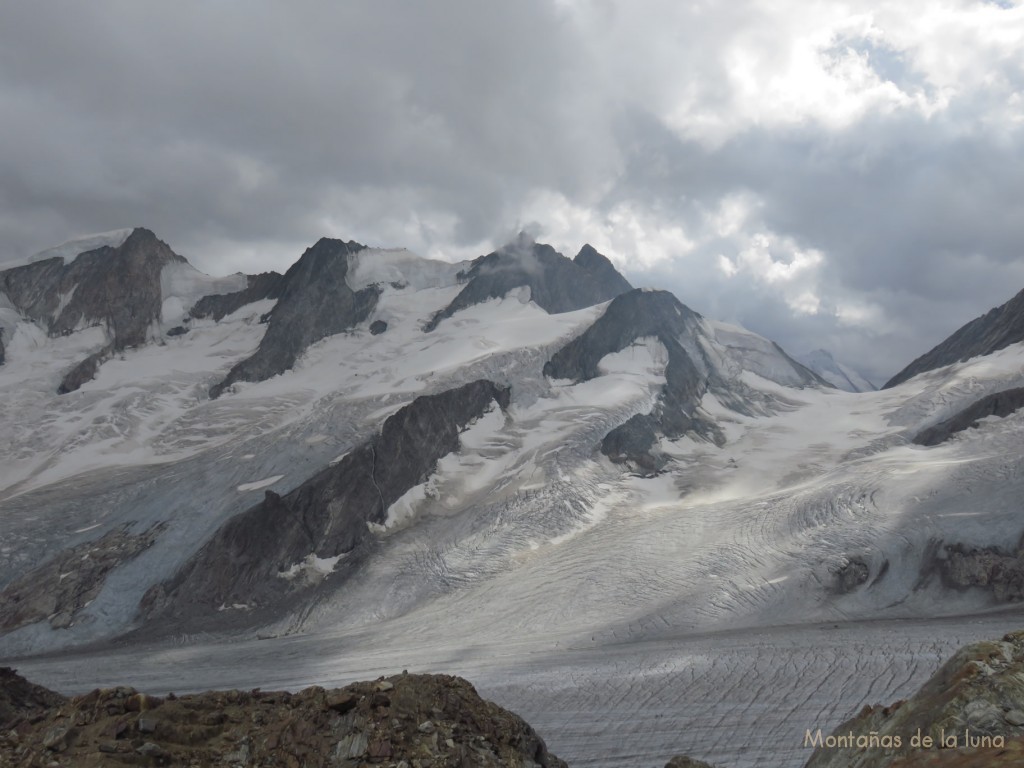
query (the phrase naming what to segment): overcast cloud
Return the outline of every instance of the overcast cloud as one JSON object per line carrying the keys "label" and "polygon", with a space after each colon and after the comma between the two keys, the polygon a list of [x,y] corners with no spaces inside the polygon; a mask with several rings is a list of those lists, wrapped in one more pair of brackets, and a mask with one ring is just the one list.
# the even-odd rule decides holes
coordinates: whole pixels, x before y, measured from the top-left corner
{"label": "overcast cloud", "polygon": [[1024,288],[1024,7],[1023,3],[914,0],[845,3],[565,0],[482,3],[477,0],[271,3],[257,0],[163,4],[101,1],[6,4],[0,10],[0,102],[4,141],[0,161],[0,261],[20,258],[79,234],[143,224],[208,273],[284,269],[321,235],[336,236],[446,259],[470,258],[498,247],[523,226],[570,257],[587,241],[611,257],[634,283],[668,288],[699,312],[762,332],[795,353],[823,345],[879,383],[962,324]]}

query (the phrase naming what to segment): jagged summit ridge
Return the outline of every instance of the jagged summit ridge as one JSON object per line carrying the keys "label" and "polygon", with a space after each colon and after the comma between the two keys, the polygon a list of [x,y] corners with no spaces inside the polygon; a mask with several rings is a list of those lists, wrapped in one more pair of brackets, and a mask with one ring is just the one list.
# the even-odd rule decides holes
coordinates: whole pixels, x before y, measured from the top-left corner
{"label": "jagged summit ridge", "polygon": [[353,327],[367,318],[376,305],[380,290],[372,285],[354,292],[345,280],[349,269],[349,255],[364,250],[367,246],[351,241],[323,238],[306,251],[271,290],[279,295],[277,303],[267,317],[268,328],[255,354],[235,365],[224,379],[210,389],[210,398],[215,398],[234,383],[240,381],[259,382],[290,369],[308,346],[326,337]]}
{"label": "jagged summit ridge", "polygon": [[587,245],[574,260],[568,259],[549,245],[537,243],[527,236],[521,236],[501,249],[474,260],[470,268],[463,273],[466,286],[447,307],[434,315],[424,328],[428,332],[434,330],[441,321],[468,307],[493,298],[501,298],[516,288],[529,287],[531,300],[550,314],[569,312],[604,302],[631,288],[630,284],[617,271],[608,259]]}
{"label": "jagged summit ridge", "polygon": [[137,227],[118,247],[106,245],[83,253],[69,263],[60,255],[0,272],[0,289],[17,309],[29,318],[46,324],[49,335],[54,336],[69,333],[87,323],[101,322],[107,325],[114,348],[119,349],[144,343],[149,326],[159,318],[161,305],[159,271],[168,263],[185,261],[149,230]]}
{"label": "jagged summit ridge", "polygon": [[921,373],[932,370],[957,362],[962,362],[977,356],[990,354],[1018,342],[1024,341],[1024,289],[1008,301],[966,324],[928,352],[913,361],[883,385],[883,389],[891,388]]}
{"label": "jagged summit ridge", "polygon": [[21,315],[42,325],[51,337],[65,335],[91,325],[103,325],[107,339],[105,346],[82,361],[65,376],[59,388],[60,393],[71,392],[93,377],[98,366],[106,356],[124,349],[145,344],[160,319],[162,307],[161,274],[167,265],[186,262],[148,229],[136,228],[117,246],[106,245],[69,257],[69,243],[59,248],[59,254],[0,272],[0,292]]}

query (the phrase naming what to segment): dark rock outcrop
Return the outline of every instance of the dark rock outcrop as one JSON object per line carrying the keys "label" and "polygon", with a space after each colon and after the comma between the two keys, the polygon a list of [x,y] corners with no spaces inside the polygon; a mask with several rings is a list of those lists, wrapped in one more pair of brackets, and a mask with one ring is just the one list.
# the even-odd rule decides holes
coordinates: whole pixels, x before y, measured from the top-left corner
{"label": "dark rock outcrop", "polygon": [[984,547],[967,547],[962,544],[947,545],[942,554],[937,556],[936,563],[943,582],[948,587],[959,589],[978,587],[991,591],[997,603],[1020,602],[1024,599],[1024,538],[1013,553],[996,546]]}
{"label": "dark rock outcrop", "polygon": [[68,701],[64,696],[40,686],[30,683],[9,667],[0,667],[0,734],[7,733],[25,721],[29,724],[36,723],[46,717],[48,709],[60,707]]}
{"label": "dark rock outcrop", "polygon": [[[137,227],[119,247],[104,246],[81,254],[68,265],[59,256],[0,272],[0,289],[24,315],[46,326],[51,336],[66,334],[84,325],[101,324],[106,327],[111,350],[117,351],[144,343],[153,324],[159,320],[163,301],[160,278],[163,267],[170,263],[185,261],[147,229]],[[100,361],[94,360],[62,382],[62,393],[72,391],[90,378],[84,374],[91,370],[93,376]]]}
{"label": "dark rock outcrop", "polygon": [[140,534],[130,534],[127,527],[110,531],[98,540],[85,543],[65,550],[49,561],[23,575],[0,591],[0,632],[6,632],[46,619],[55,630],[69,627],[80,610],[98,595],[108,575],[113,569],[134,558],[154,543],[164,526],[157,525]]}
{"label": "dark rock outcrop", "polygon": [[58,388],[57,393],[62,395],[78,390],[83,384],[94,379],[100,366],[109,359],[114,352],[113,346],[109,345],[90,355],[75,365],[69,372],[65,374]]}
{"label": "dark rock outcrop", "polygon": [[[459,432],[495,404],[503,408],[509,404],[509,390],[481,380],[439,394],[419,397],[387,419],[378,435],[282,497],[269,491],[262,502],[228,521],[170,582],[151,589],[144,598],[141,608],[145,614],[173,616],[177,621],[216,612],[219,606],[246,605],[254,618],[262,608],[271,608],[285,597],[313,588],[317,580],[300,575],[284,578],[287,571],[314,554],[322,560],[353,553],[368,535],[368,523],[385,523],[388,507],[412,487],[426,480],[435,468],[438,460],[459,447]],[[345,566],[355,567],[352,558],[340,561],[334,582],[344,579]]]}
{"label": "dark rock outcrop", "polygon": [[601,317],[582,334],[557,352],[543,369],[546,376],[582,382],[599,376],[598,364],[605,355],[621,351],[641,338],[656,338],[667,350],[666,381],[654,410],[649,414],[636,415],[607,435],[602,444],[601,451],[615,462],[630,462],[646,473],[655,472],[664,464],[664,459],[650,452],[659,434],[672,438],[679,437],[690,431],[718,442],[722,439],[714,425],[695,416],[696,409],[713,380],[713,370],[706,360],[695,360],[679,341],[684,338],[695,338],[701,316],[684,305],[669,292],[635,289],[614,299]]}
{"label": "dark rock outcrop", "polygon": [[922,431],[913,438],[912,443],[924,446],[934,446],[946,441],[955,434],[970,428],[976,428],[980,419],[990,416],[1006,417],[1024,406],[1024,388],[1014,388],[985,396],[948,419]]}
{"label": "dark rock outcrop", "polygon": [[436,314],[423,329],[428,332],[434,330],[441,321],[468,307],[490,299],[503,297],[511,290],[524,286],[530,289],[531,300],[550,314],[569,312],[607,301],[632,288],[606,258],[589,246],[585,246],[575,260],[568,259],[548,245],[536,243],[522,234],[517,240],[497,251],[474,260],[470,269],[460,275],[460,279],[467,281],[466,286],[447,307]]}
{"label": "dark rock outcrop", "polygon": [[388,326],[387,322],[380,320],[376,320],[369,325],[369,330],[372,335],[379,335],[387,331]]}
{"label": "dark rock outcrop", "polygon": [[272,271],[255,275],[247,275],[247,288],[227,294],[213,294],[202,297],[192,308],[189,313],[192,318],[211,318],[218,321],[250,303],[265,299],[278,299],[283,286],[284,276]]}
{"label": "dark rock outcrop", "polygon": [[833,571],[834,582],[832,587],[834,592],[838,594],[847,594],[867,583],[870,577],[870,568],[860,557],[852,557]]}
{"label": "dark rock outcrop", "polygon": [[0,326],[0,365],[5,364],[5,354],[4,337],[5,329]]}
{"label": "dark rock outcrop", "polygon": [[633,287],[617,270],[609,259],[588,244],[585,244],[572,261],[592,275],[593,275],[601,290],[612,297],[630,291]]}
{"label": "dark rock outcrop", "polygon": [[260,382],[291,369],[298,358],[310,345],[324,338],[351,328],[366,319],[376,306],[380,290],[371,286],[355,292],[347,285],[348,255],[366,248],[358,243],[322,238],[302,255],[282,277],[278,293],[278,302],[268,316],[269,325],[256,353],[234,366],[225,379],[210,389],[210,398],[216,398],[228,387],[239,381]]}
{"label": "dark rock outcrop", "polygon": [[869,706],[828,734],[808,730],[805,736],[816,748],[805,768],[979,768],[1018,768],[1024,764],[1024,659],[1024,632],[1005,635],[999,642],[980,642],[962,648],[917,692],[907,700],[887,706]]}
{"label": "dark rock outcrop", "polygon": [[522,718],[482,698],[467,680],[445,675],[403,674],[328,690],[314,686],[297,693],[254,690],[212,692],[181,696],[153,697],[125,687],[101,689],[69,699],[28,683],[8,669],[0,669],[0,681],[15,694],[0,692],[0,723],[4,723],[4,698],[17,698],[9,726],[0,731],[0,765],[49,765],[58,755],[61,765],[102,768],[112,765],[172,766],[335,766],[342,768],[372,764],[458,768],[566,768],[566,764],[548,751],[544,741]]}
{"label": "dark rock outcrop", "polygon": [[930,351],[916,359],[887,382],[882,389],[892,387],[921,373],[978,356],[989,354],[1024,340],[1024,290],[1009,301],[966,324]]}

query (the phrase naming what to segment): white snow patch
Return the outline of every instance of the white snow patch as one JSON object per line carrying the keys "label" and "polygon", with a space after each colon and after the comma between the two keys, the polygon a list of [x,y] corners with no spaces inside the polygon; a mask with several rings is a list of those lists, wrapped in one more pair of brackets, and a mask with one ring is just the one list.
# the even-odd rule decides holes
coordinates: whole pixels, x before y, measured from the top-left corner
{"label": "white snow patch", "polygon": [[656,337],[642,337],[619,352],[606,355],[598,362],[598,370],[602,375],[619,374],[636,375],[656,379],[662,384],[668,360],[668,350]]}
{"label": "white snow patch", "polygon": [[161,312],[161,319],[164,324],[171,325],[179,324],[198,300],[207,295],[224,294],[244,290],[248,283],[246,276],[238,273],[222,277],[212,277],[202,272],[185,262],[171,262],[163,267],[160,278],[163,301]]}
{"label": "white snow patch", "polygon": [[302,560],[292,565],[286,570],[277,572],[277,577],[291,580],[300,575],[312,580],[319,580],[333,572],[338,562],[348,554],[346,552],[330,558],[321,558],[314,553],[310,553]]}
{"label": "white snow patch", "polygon": [[468,267],[468,262],[452,263],[423,258],[405,249],[380,249],[370,248],[348,255],[349,263],[346,281],[352,290],[357,291],[374,284],[395,284],[417,290],[428,288],[442,288],[457,285],[457,271]]}
{"label": "white snow patch", "polygon": [[[121,246],[134,230],[130,228],[124,228],[101,233],[80,236],[69,240],[59,245],[40,251],[29,258],[26,263],[32,263],[56,257],[61,257],[66,264],[71,264],[80,254],[106,246],[116,248]],[[4,264],[4,268],[8,268],[12,265]]]}
{"label": "white snow patch", "polygon": [[237,490],[241,492],[257,490],[267,487],[274,484],[283,479],[284,475],[275,475],[275,476],[260,480],[241,484],[237,486]]}

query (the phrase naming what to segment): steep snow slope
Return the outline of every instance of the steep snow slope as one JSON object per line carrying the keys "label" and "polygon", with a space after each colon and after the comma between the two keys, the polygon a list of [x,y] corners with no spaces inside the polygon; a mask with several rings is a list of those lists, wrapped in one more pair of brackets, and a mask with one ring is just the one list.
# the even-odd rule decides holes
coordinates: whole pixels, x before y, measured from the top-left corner
{"label": "steep snow slope", "polygon": [[824,349],[819,349],[800,355],[796,355],[796,359],[834,386],[847,392],[863,392],[877,390],[875,386],[855,370],[835,360],[831,353]]}
{"label": "steep snow slope", "polygon": [[903,382],[920,373],[942,367],[958,361],[962,362],[976,356],[986,355],[1011,345],[1024,341],[1024,291],[1021,291],[1008,301],[966,324],[932,349],[911,362],[908,366],[891,378],[883,387],[887,388]]}

